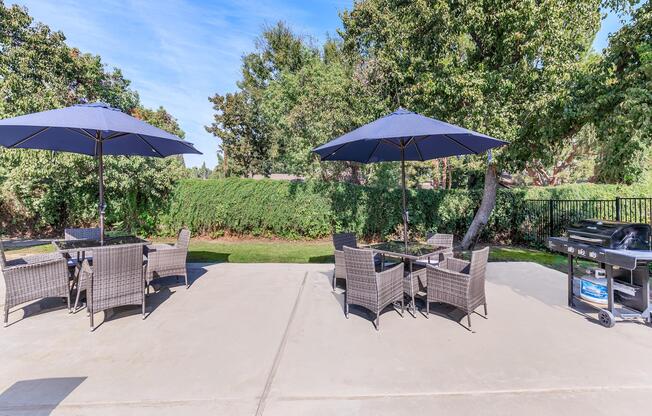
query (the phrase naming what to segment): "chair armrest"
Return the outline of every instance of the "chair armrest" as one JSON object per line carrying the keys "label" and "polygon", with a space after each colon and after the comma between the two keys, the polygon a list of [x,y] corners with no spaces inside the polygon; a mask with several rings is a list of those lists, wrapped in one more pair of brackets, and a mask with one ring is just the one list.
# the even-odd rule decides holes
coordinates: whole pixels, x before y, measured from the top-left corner
{"label": "chair armrest", "polygon": [[[33,258],[28,262],[20,264],[12,265],[4,268],[2,272],[7,272],[28,270],[43,269],[51,267],[62,263],[67,271],[67,261],[63,256],[59,256],[59,258],[40,258],[42,259]],[[23,258],[24,260],[27,258]]]}
{"label": "chair armrest", "polygon": [[151,270],[152,268],[174,266],[182,263],[185,264],[187,256],[187,250],[183,248],[177,248],[169,245],[168,248],[159,248],[156,250],[149,252],[147,256],[147,263]]}
{"label": "chair armrest", "polygon": [[459,273],[463,273],[470,265],[470,262],[452,257],[446,257],[439,263],[439,268]]}
{"label": "chair armrest", "polygon": [[46,254],[41,254],[29,255],[16,259],[8,260],[6,265],[3,270],[7,271],[18,268],[23,268],[26,266],[33,265],[50,264],[62,261],[67,264],[65,257],[60,253],[48,253]]}
{"label": "chair armrest", "polygon": [[155,252],[158,251],[171,249],[176,248],[175,246],[171,244],[160,243],[158,244],[153,244],[145,245],[144,248],[144,254],[147,255],[151,252]]}
{"label": "chair armrest", "polygon": [[395,266],[387,270],[377,273],[377,277],[379,282],[379,287],[384,287],[384,286],[393,282],[397,282],[402,285],[402,281],[404,273],[404,263],[400,263]]}
{"label": "chair armrest", "polygon": [[428,288],[434,283],[448,282],[458,287],[464,287],[468,288],[471,279],[470,275],[442,268],[441,266],[434,266],[428,265],[427,270]]}

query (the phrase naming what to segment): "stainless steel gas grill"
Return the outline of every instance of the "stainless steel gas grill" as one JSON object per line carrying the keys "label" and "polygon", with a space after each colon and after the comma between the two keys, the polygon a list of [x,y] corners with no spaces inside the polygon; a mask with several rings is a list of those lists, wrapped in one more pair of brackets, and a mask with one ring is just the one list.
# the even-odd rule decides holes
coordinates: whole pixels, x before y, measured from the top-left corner
{"label": "stainless steel gas grill", "polygon": [[[567,254],[568,258],[568,305],[573,308],[579,301],[598,310],[598,318],[605,327],[612,327],[617,319],[624,320],[642,319],[652,324],[652,308],[650,304],[649,264],[652,263],[652,251],[650,247],[652,230],[649,225],[596,220],[584,220],[568,228],[568,237],[552,237],[548,239],[548,245],[551,250]],[[596,279],[575,276],[574,259],[579,258],[598,263],[605,272],[606,288],[606,306],[586,299],[594,299],[584,295],[584,285],[590,286],[596,296],[600,296],[601,286]]]}

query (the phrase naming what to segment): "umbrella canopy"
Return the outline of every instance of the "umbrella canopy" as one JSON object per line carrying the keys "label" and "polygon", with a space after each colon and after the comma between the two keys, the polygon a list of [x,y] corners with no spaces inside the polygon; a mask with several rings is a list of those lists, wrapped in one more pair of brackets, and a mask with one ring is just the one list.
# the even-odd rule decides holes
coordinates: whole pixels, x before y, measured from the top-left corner
{"label": "umbrella canopy", "polygon": [[104,197],[103,174],[103,155],[116,155],[162,157],[179,154],[202,154],[193,145],[170,133],[128,115],[103,103],[93,103],[46,111],[0,120],[0,145],[10,148],[26,148],[69,152],[89,155],[97,157],[99,164],[99,205],[101,236],[104,236]]}
{"label": "umbrella canopy", "polygon": [[314,149],[323,161],[354,161],[364,163],[371,163],[387,161],[422,161],[451,156],[483,153],[490,149],[507,144],[507,142],[454,125],[399,108],[395,112],[369,123]]}
{"label": "umbrella canopy", "polygon": [[93,156],[106,155],[128,155],[164,157],[176,154],[187,153],[202,154],[191,144],[174,135],[128,115],[103,103],[93,103],[52,110],[6,119],[0,121],[0,145],[10,148],[22,148],[52,150],[84,154]]}
{"label": "umbrella canopy", "polygon": [[490,149],[508,144],[507,142],[454,125],[399,108],[390,114],[358,128],[323,145],[312,150],[320,156],[322,161],[353,161],[363,163],[371,163],[387,161],[401,161],[402,175],[404,237],[405,249],[407,253],[407,224],[409,219],[406,207],[405,182],[405,161],[422,161],[451,156],[483,153]]}

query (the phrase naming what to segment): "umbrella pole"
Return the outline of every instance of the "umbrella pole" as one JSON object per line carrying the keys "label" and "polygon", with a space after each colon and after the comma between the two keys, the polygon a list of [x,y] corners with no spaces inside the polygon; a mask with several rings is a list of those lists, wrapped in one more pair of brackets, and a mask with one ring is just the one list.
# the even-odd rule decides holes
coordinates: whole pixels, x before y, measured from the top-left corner
{"label": "umbrella pole", "polygon": [[408,250],[408,213],[406,207],[406,183],[405,166],[404,147],[402,144],[401,149],[401,165],[402,187],[402,198],[403,220],[404,229],[403,232],[405,252],[407,254]]}
{"label": "umbrella pole", "polygon": [[98,154],[99,176],[99,214],[100,236],[100,241],[103,245],[104,239],[104,194],[103,171],[103,144],[101,138],[101,134],[98,130],[97,135]]}

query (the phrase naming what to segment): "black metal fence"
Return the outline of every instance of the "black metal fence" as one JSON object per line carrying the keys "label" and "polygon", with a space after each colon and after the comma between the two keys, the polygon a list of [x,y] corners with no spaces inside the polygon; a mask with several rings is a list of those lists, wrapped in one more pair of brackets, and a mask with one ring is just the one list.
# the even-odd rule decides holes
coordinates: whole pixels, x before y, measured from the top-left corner
{"label": "black metal fence", "polygon": [[652,223],[652,198],[617,198],[610,200],[525,200],[525,221],[521,228],[522,236],[526,241],[540,245],[545,244],[548,237],[562,235],[570,224],[580,220],[590,218],[642,223]]}

